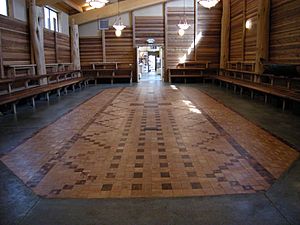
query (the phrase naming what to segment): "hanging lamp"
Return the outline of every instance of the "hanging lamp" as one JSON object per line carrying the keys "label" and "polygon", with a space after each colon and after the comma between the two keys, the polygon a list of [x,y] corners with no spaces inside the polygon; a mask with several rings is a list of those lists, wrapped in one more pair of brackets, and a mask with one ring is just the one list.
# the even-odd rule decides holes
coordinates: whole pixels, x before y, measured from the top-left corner
{"label": "hanging lamp", "polygon": [[198,0],[198,3],[202,6],[206,8],[210,8],[209,9],[216,6],[219,2],[221,0]]}
{"label": "hanging lamp", "polygon": [[122,30],[126,28],[126,27],[122,22],[120,15],[119,8],[119,0],[118,1],[118,6],[117,4],[118,10],[118,14],[115,22],[113,26],[115,29],[115,34],[118,38],[119,37],[122,35]]}
{"label": "hanging lamp", "polygon": [[183,21],[181,18],[180,20],[178,25],[177,25],[179,28],[178,32],[179,36],[183,36],[185,33],[185,32],[191,25],[188,23],[186,15],[186,9],[185,0],[184,1],[184,17]]}
{"label": "hanging lamp", "polygon": [[86,0],[86,1],[89,5],[90,7],[95,8],[101,8],[105,6],[105,4],[109,2],[108,0]]}

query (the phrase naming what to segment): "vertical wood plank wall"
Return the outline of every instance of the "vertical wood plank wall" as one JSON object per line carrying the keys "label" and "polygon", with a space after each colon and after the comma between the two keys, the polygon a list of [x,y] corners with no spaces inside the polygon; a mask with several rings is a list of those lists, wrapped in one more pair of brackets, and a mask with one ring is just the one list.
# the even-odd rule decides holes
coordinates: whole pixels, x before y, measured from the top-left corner
{"label": "vertical wood plank wall", "polygon": [[271,8],[270,41],[270,47],[269,58],[271,62],[278,63],[296,63],[300,64],[300,0],[271,0]]}
{"label": "vertical wood plank wall", "polygon": [[197,34],[202,33],[202,37],[199,42],[196,48],[197,49],[196,54],[196,60],[203,61],[211,61],[211,66],[215,67],[219,67],[220,57],[221,26],[222,10],[222,1],[216,7],[209,9],[204,8],[199,5],[198,8],[198,21]]}

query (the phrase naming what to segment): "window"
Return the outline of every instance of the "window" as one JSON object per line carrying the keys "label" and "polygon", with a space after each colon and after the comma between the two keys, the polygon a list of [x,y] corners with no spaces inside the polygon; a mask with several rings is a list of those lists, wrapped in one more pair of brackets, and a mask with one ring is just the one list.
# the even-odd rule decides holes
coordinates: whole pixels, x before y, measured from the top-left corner
{"label": "window", "polygon": [[58,31],[58,13],[52,9],[47,7],[44,7],[44,16],[45,24],[45,28],[55,31],[59,32]]}
{"label": "window", "polygon": [[8,16],[8,13],[7,0],[0,0],[0,6],[1,4],[0,10],[0,14],[3,15]]}

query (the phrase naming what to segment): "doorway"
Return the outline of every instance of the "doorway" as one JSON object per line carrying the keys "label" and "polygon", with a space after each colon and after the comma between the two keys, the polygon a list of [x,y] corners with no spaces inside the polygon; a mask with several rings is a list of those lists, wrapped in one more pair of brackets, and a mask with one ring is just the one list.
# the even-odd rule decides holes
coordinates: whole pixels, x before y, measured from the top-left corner
{"label": "doorway", "polygon": [[137,48],[137,55],[138,75],[138,79],[139,81],[148,80],[162,80],[163,76],[163,48],[160,46],[141,46]]}

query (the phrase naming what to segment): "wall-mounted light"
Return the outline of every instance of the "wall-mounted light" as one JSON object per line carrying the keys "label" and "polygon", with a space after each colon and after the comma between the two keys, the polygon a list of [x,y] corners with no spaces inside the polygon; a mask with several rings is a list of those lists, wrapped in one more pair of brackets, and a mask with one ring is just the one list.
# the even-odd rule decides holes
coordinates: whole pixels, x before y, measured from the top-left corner
{"label": "wall-mounted light", "polygon": [[181,36],[182,36],[186,33],[185,32],[183,29],[179,29],[178,31],[178,35]]}
{"label": "wall-mounted light", "polygon": [[246,29],[250,30],[252,27],[252,23],[251,19],[249,19],[247,20],[245,25]]}

